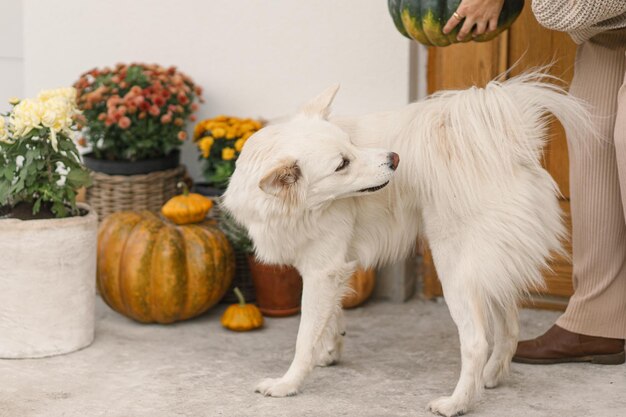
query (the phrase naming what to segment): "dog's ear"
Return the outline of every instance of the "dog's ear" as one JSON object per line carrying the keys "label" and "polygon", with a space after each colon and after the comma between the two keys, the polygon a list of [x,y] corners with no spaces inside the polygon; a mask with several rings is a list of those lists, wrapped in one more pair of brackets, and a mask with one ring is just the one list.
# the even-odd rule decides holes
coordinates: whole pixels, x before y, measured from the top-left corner
{"label": "dog's ear", "polygon": [[264,175],[259,184],[259,187],[265,192],[269,194],[281,197],[295,197],[295,192],[297,184],[301,177],[301,170],[296,161],[291,160],[282,162],[277,166]]}
{"label": "dog's ear", "polygon": [[325,119],[330,115],[330,107],[333,101],[333,100],[339,89],[339,83],[333,86],[328,88],[323,92],[313,99],[308,102],[301,108],[300,113],[307,116],[318,117]]}

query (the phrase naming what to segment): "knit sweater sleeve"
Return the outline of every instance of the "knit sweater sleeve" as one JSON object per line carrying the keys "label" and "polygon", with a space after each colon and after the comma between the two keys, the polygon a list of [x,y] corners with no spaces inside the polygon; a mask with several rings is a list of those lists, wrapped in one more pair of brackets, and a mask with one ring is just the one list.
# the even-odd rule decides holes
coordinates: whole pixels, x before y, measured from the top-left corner
{"label": "knit sweater sleeve", "polygon": [[570,32],[586,28],[597,24],[604,21],[622,17],[626,19],[626,0],[532,0],[532,9],[539,23],[547,28],[559,31]]}

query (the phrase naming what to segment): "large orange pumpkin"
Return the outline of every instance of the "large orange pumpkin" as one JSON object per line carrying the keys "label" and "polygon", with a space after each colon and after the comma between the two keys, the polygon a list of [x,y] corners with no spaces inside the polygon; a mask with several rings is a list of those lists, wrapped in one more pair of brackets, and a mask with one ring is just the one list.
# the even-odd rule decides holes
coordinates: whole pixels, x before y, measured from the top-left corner
{"label": "large orange pumpkin", "polygon": [[371,295],[373,291],[375,283],[375,270],[373,269],[365,270],[358,268],[351,278],[349,285],[351,289],[344,297],[342,301],[343,308],[353,308],[358,306],[365,302]]}
{"label": "large orange pumpkin", "polygon": [[98,237],[97,281],[99,292],[107,304],[117,312],[140,322],[170,323],[195,317],[206,311],[220,300],[232,281],[235,265],[233,250],[222,232],[209,222],[178,226],[149,212],[126,212],[115,213],[107,217],[100,226]]}

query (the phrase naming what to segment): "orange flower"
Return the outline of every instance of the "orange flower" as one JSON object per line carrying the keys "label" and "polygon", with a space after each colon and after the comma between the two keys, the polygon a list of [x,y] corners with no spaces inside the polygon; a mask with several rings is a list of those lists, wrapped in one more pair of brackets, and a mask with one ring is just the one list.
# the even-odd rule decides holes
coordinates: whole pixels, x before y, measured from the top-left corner
{"label": "orange flower", "polygon": [[160,114],[160,110],[158,106],[154,105],[152,105],[151,107],[150,105],[149,111],[150,115],[155,116],[155,117],[159,115]]}
{"label": "orange flower", "polygon": [[127,129],[131,124],[131,120],[127,117],[123,117],[119,120],[118,124],[121,129]]}
{"label": "orange flower", "polygon": [[179,94],[178,94],[177,98],[180,103],[180,104],[185,105],[189,103],[189,99],[185,94],[181,93]]}
{"label": "orange flower", "polygon": [[182,141],[186,140],[187,136],[187,133],[184,131],[179,131],[177,136],[180,141]]}
{"label": "orange flower", "polygon": [[172,114],[168,112],[169,113],[164,114],[161,118],[161,123],[166,124],[171,122],[172,120]]}

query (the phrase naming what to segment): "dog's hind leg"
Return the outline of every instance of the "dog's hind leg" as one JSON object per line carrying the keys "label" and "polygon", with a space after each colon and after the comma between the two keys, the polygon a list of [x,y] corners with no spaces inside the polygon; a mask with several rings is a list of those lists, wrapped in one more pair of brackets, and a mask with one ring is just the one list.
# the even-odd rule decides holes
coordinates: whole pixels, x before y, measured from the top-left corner
{"label": "dog's hind leg", "polygon": [[441,397],[430,402],[428,407],[432,412],[447,416],[461,415],[468,411],[483,390],[483,384],[482,377],[488,354],[487,329],[488,324],[487,315],[487,306],[476,287],[471,285],[471,278],[463,274],[452,273],[452,276],[443,274],[441,278],[444,291],[444,296],[452,317],[457,326],[461,346],[462,366],[459,380],[452,395],[447,397]]}
{"label": "dog's hind leg", "polygon": [[316,360],[315,364],[318,366],[328,366],[336,364],[340,360],[343,348],[345,332],[345,327],[342,307],[338,305],[325,328],[321,338],[315,347],[315,354]]}
{"label": "dog's hind leg", "polygon": [[297,338],[295,356],[287,372],[280,378],[270,378],[262,380],[256,387],[255,391],[267,396],[280,397],[296,395],[303,381],[316,364],[315,350],[336,310],[340,305],[342,293],[339,289],[343,287],[354,269],[354,265],[347,264],[331,272],[303,272],[303,290],[301,319]]}
{"label": "dog's hind leg", "polygon": [[518,311],[517,304],[511,303],[505,306],[497,305],[493,306],[494,345],[492,353],[484,369],[483,378],[484,384],[486,388],[494,388],[508,375],[511,361],[516,349],[519,334]]}

